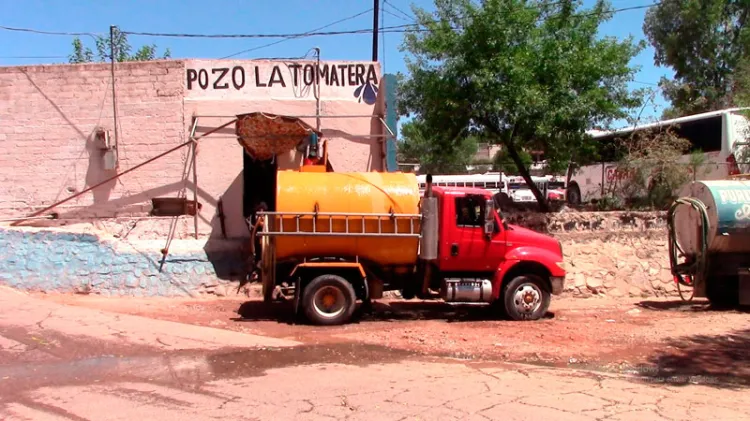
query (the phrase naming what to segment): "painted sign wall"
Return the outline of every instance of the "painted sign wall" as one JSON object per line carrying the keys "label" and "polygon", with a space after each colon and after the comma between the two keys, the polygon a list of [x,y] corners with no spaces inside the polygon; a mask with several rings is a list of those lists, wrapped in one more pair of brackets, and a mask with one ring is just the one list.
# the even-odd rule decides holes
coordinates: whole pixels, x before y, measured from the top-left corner
{"label": "painted sign wall", "polygon": [[380,65],[374,62],[336,62],[261,60],[187,60],[184,77],[186,99],[245,99],[254,98],[315,100],[318,88],[321,99],[326,100],[337,99],[372,105],[376,102],[380,80]]}

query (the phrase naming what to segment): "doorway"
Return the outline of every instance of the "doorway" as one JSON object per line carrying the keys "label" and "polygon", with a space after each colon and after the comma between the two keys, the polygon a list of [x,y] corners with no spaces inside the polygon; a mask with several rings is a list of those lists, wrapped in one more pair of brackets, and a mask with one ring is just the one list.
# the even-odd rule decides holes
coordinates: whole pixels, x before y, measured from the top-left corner
{"label": "doorway", "polygon": [[266,160],[255,160],[243,147],[242,151],[243,157],[243,215],[245,219],[249,218],[253,215],[256,208],[261,202],[265,202],[269,211],[275,211],[276,180],[277,165],[277,160],[273,158]]}

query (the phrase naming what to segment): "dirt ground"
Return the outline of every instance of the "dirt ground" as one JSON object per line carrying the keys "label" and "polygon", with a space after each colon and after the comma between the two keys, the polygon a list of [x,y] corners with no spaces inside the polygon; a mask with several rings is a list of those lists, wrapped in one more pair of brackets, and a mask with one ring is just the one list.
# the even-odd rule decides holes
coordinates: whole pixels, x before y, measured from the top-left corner
{"label": "dirt ground", "polygon": [[383,300],[376,302],[372,313],[358,313],[355,322],[344,326],[326,327],[311,326],[295,321],[290,303],[265,304],[258,299],[236,298],[188,299],[144,298],[108,298],[96,296],[40,294],[39,297],[60,303],[192,324],[221,328],[278,338],[297,340],[307,344],[363,343],[380,345],[428,355],[453,357],[459,359],[526,362],[563,367],[578,367],[596,370],[662,375],[672,373],[688,375],[728,376],[743,382],[750,382],[750,318],[746,312],[735,310],[724,311],[713,309],[705,302],[682,303],[677,299],[618,300],[603,298],[554,298],[548,317],[536,322],[513,322],[498,319],[487,307],[473,306],[455,307],[439,302]]}

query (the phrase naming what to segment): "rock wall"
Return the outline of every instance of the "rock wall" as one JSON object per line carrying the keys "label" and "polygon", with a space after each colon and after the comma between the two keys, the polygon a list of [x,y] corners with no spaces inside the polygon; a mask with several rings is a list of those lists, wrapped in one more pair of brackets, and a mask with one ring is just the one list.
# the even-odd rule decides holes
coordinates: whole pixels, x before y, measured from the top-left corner
{"label": "rock wall", "polygon": [[[245,261],[247,254],[244,242],[208,240],[174,240],[161,270],[161,250],[165,245],[165,240],[130,240],[126,235],[119,238],[88,228],[67,228],[0,228],[0,283],[27,290],[85,293],[121,296],[189,296],[234,294],[246,273]],[[633,296],[675,295],[677,291],[669,270],[665,219],[662,213],[613,212],[601,213],[563,212],[547,215],[528,213],[505,215],[510,222],[552,235],[561,240],[568,270],[565,292],[577,297],[604,296],[620,297]]]}
{"label": "rock wall", "polygon": [[676,286],[670,273],[667,242],[666,215],[662,212],[562,212],[553,214],[518,213],[506,216],[509,222],[552,235],[561,240],[568,270],[565,291],[575,296],[605,295],[615,297],[632,296],[666,296],[677,295]]}

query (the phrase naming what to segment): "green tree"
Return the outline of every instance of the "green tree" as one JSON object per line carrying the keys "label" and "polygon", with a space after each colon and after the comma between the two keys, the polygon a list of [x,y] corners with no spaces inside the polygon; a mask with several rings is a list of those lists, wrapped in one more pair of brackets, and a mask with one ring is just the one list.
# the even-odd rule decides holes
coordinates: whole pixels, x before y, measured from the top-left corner
{"label": "green tree", "polygon": [[[402,125],[401,132],[403,139],[399,147],[399,153],[407,160],[419,162],[421,173],[442,174],[456,174],[465,173],[467,165],[470,165],[478,149],[478,140],[472,136],[461,136],[451,139],[441,138],[439,134],[429,130],[421,120],[413,120]],[[443,145],[449,145],[450,151],[443,150]]]}
{"label": "green tree", "polygon": [[593,124],[608,124],[614,119],[622,118],[642,103],[640,93],[628,91],[627,85],[637,69],[630,66],[630,60],[644,47],[630,39],[599,38],[598,27],[613,15],[608,3],[600,0],[592,9],[582,10],[581,1],[571,0],[556,2],[537,0],[485,0],[478,5],[469,0],[436,0],[436,12],[432,14],[417,8],[415,14],[423,30],[406,34],[403,48],[412,55],[407,60],[409,75],[400,87],[399,104],[401,114],[414,114],[427,126],[450,139],[468,131],[501,144],[533,192],[543,210],[549,209],[546,199],[531,180],[529,170],[521,155],[520,150],[543,150],[547,162],[567,163],[571,157],[591,156],[594,142],[584,131]]}
{"label": "green tree", "polygon": [[[171,57],[170,49],[166,49],[162,56],[157,56],[157,49],[156,45],[145,45],[141,47],[131,55],[132,47],[127,39],[127,35],[123,33],[116,27],[113,32],[114,46],[114,57],[117,62],[136,61],[149,61],[159,59],[167,59]],[[103,36],[96,36],[95,40],[96,56],[96,60],[94,60],[94,54],[90,48],[86,47],[78,37],[74,38],[73,43],[73,51],[69,58],[69,63],[87,63],[96,61],[101,62],[110,61],[110,38]]]}
{"label": "green tree", "polygon": [[672,108],[665,111],[665,117],[675,117],[726,108],[736,104],[736,82],[735,73],[742,58],[750,52],[750,31],[748,24],[750,1],[746,0],[664,0],[647,12],[643,29],[655,51],[654,59],[657,65],[670,67],[675,71],[674,81],[663,77],[660,84],[666,98],[671,101]]}
{"label": "green tree", "polygon": [[[493,159],[493,171],[497,171],[507,173],[514,173],[517,169],[515,162],[511,158],[505,149],[500,149],[495,155]],[[531,166],[533,162],[533,158],[530,153],[524,150],[519,151],[519,156],[522,162],[527,168]]]}

